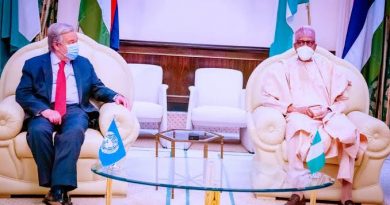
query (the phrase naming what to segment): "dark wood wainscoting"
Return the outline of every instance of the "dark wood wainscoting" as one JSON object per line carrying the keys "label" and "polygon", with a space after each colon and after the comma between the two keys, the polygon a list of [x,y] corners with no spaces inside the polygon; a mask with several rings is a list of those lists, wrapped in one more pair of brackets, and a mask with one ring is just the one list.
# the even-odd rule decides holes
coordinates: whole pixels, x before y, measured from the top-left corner
{"label": "dark wood wainscoting", "polygon": [[163,82],[169,86],[168,93],[168,103],[188,103],[189,92],[188,87],[194,84],[194,73],[197,68],[211,67],[216,68],[227,68],[239,70],[243,72],[244,80],[244,88],[251,73],[259,63],[268,57],[268,48],[247,47],[225,46],[203,45],[199,45],[175,43],[151,42],[137,41],[127,41],[121,41],[121,47],[119,52],[125,59],[129,63],[142,63],[160,65],[163,69],[164,75]]}

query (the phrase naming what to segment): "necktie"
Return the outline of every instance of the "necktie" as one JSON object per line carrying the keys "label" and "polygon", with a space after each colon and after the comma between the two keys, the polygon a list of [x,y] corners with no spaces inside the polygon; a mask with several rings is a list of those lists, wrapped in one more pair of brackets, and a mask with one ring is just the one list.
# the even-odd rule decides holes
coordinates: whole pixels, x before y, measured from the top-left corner
{"label": "necktie", "polygon": [[54,109],[59,112],[62,117],[66,112],[66,79],[64,70],[65,66],[65,61],[61,61],[59,64],[59,68],[57,76],[56,89],[55,100],[55,104]]}

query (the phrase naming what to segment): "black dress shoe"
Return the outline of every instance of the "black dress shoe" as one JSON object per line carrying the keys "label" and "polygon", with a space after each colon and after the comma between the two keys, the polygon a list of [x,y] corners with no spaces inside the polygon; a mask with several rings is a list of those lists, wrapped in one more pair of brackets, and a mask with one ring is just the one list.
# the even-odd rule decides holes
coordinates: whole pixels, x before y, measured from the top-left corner
{"label": "black dress shoe", "polygon": [[300,196],[296,194],[292,194],[290,198],[287,203],[284,204],[287,205],[305,205],[305,197],[304,194],[301,200],[300,197]]}
{"label": "black dress shoe", "polygon": [[68,194],[68,192],[64,192],[63,195],[63,205],[72,205],[71,198]]}
{"label": "black dress shoe", "polygon": [[348,200],[344,202],[344,205],[355,205],[355,204],[352,200]]}
{"label": "black dress shoe", "polygon": [[357,204],[355,203],[351,200],[347,200],[343,203],[342,201],[339,201],[338,205],[353,205]]}
{"label": "black dress shoe", "polygon": [[49,202],[54,202],[55,200],[53,195],[52,190],[48,190],[50,191],[45,195],[43,200],[41,201],[45,204],[48,205],[51,203]]}
{"label": "black dress shoe", "polygon": [[71,199],[67,192],[62,190],[63,189],[51,189],[48,194],[47,194],[43,200],[43,204],[44,203],[47,205],[72,205]]}

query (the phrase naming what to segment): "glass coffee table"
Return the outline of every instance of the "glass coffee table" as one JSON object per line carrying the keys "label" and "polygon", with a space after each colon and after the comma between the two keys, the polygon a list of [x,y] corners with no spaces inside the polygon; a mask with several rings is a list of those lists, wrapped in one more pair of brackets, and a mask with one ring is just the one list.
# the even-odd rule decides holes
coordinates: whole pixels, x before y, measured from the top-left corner
{"label": "glass coffee table", "polygon": [[[236,157],[214,158],[190,157],[175,157],[165,156],[155,157],[152,151],[141,154],[133,150],[127,151],[127,157],[122,160],[114,167],[102,167],[99,163],[93,166],[92,171],[97,174],[107,178],[106,204],[111,205],[111,189],[112,179],[132,183],[144,185],[193,190],[205,190],[205,204],[220,204],[220,192],[252,192],[256,193],[261,192],[289,192],[314,190],[324,188],[334,184],[334,179],[326,175],[318,173],[311,176],[307,184],[299,188],[293,187],[288,184],[286,175],[279,175],[279,183],[274,183],[274,173],[282,170],[276,170],[268,173],[261,170],[269,170],[269,167],[263,169],[257,164],[256,160],[252,160],[251,156],[244,157],[240,156]],[[316,198],[316,191],[312,191],[310,204],[315,204]],[[268,179],[255,184],[253,182],[253,177],[264,179]]]}

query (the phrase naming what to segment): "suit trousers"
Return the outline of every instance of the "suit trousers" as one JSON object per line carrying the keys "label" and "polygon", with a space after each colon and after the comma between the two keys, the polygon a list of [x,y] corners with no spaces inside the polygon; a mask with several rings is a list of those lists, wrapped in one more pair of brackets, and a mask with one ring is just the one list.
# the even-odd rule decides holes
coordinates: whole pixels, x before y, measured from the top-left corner
{"label": "suit trousers", "polygon": [[[54,125],[47,119],[42,116],[36,116],[31,118],[27,124],[27,141],[37,165],[38,171],[39,185],[45,187],[61,186],[69,191],[77,188],[77,169],[76,165],[85,136],[85,132],[88,127],[88,114],[82,110],[78,104],[73,104],[71,105],[67,105],[67,113],[63,116],[61,125]],[[53,134],[56,130],[56,133],[53,141]]]}

